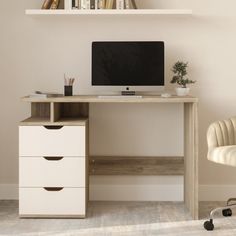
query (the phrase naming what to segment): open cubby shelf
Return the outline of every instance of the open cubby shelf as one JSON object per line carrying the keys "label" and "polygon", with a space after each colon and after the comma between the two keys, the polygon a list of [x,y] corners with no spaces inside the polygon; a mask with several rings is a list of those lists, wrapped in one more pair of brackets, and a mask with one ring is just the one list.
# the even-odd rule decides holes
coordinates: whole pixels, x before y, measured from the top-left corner
{"label": "open cubby shelf", "polygon": [[38,103],[33,103],[35,102],[31,103],[31,115],[33,118],[48,119],[50,120],[51,111],[50,107],[50,103],[46,102]]}
{"label": "open cubby shelf", "polygon": [[31,116],[28,118],[22,121],[21,124],[28,125],[79,125],[84,124],[84,122],[88,119],[89,107],[88,103],[73,103],[53,102],[32,102],[31,105]]}

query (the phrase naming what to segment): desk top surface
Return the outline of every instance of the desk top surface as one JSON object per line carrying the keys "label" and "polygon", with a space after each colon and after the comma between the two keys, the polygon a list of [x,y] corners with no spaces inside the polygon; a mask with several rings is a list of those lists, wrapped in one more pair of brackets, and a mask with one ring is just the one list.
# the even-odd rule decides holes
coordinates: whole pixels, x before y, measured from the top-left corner
{"label": "desk top surface", "polygon": [[96,95],[77,95],[75,96],[68,96],[45,98],[32,98],[28,96],[21,98],[21,100],[26,102],[43,103],[52,102],[57,103],[111,103],[196,103],[198,102],[198,98],[190,96],[180,97],[176,96],[172,96],[168,98],[164,98],[159,95],[155,95],[155,96],[151,95],[147,96],[142,96],[142,98],[131,98],[133,97],[127,98],[128,97],[123,98],[117,97],[119,98],[113,97],[115,98],[101,98]]}

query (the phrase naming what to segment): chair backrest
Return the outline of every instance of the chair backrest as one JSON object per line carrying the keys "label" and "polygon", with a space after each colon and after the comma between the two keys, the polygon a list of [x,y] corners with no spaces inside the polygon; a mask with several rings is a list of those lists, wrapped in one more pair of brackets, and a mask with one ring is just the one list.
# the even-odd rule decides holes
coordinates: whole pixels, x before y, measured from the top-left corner
{"label": "chair backrest", "polygon": [[207,135],[208,148],[211,148],[223,146],[236,145],[236,117],[231,118],[226,120],[220,121],[215,122],[210,125],[208,130]]}

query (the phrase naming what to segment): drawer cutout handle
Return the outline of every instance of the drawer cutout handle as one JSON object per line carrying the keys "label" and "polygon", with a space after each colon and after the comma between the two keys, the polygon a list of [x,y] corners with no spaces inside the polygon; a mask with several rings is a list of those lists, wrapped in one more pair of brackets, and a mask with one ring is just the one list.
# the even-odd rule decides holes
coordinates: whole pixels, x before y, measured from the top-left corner
{"label": "drawer cutout handle", "polygon": [[44,188],[46,191],[55,192],[57,191],[58,192],[64,189],[62,188],[64,187],[44,187]]}
{"label": "drawer cutout handle", "polygon": [[49,161],[58,161],[63,159],[63,157],[46,157],[44,156],[43,158]]}
{"label": "drawer cutout handle", "polygon": [[58,130],[64,127],[62,126],[45,126],[43,127],[49,130]]}

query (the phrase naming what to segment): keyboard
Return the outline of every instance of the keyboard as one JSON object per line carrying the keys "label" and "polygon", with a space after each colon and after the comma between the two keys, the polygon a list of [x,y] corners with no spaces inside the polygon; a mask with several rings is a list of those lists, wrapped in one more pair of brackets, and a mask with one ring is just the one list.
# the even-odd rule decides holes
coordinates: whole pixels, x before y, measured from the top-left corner
{"label": "keyboard", "polygon": [[129,95],[99,95],[98,98],[101,99],[140,99],[144,96]]}

